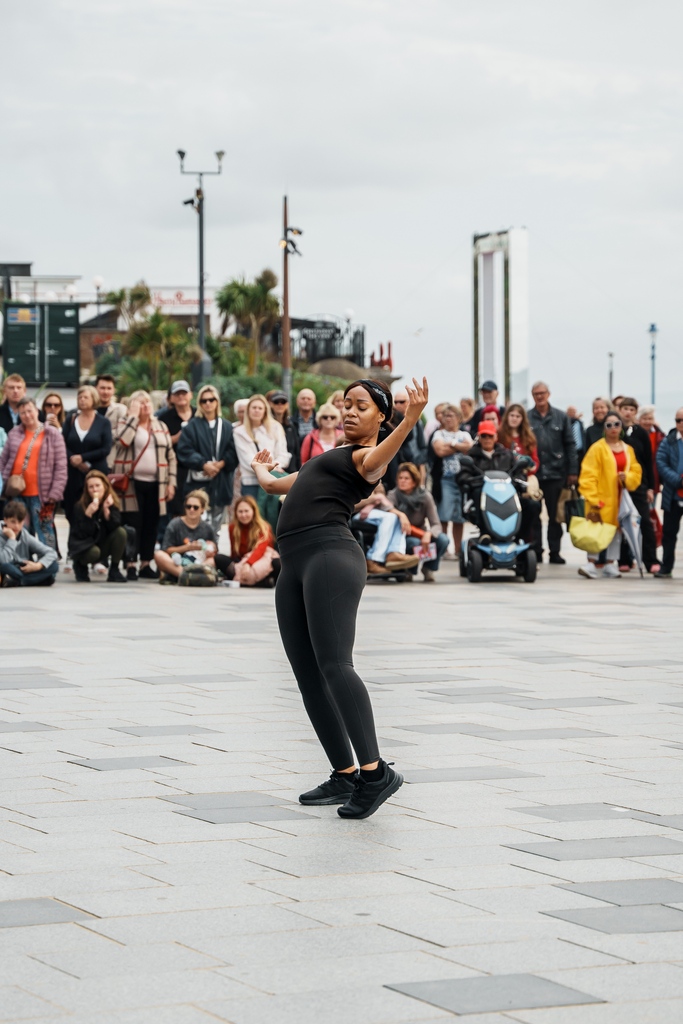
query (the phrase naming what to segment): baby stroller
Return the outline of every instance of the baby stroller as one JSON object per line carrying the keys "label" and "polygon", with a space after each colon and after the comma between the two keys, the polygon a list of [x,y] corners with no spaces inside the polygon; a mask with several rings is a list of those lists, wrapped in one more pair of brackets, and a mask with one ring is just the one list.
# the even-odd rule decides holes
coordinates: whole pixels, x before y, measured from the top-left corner
{"label": "baby stroller", "polygon": [[[480,533],[463,544],[460,556],[460,574],[473,583],[480,582],[483,570],[509,569],[529,583],[535,582],[537,571],[536,554],[529,544],[519,540],[522,518],[522,508],[518,491],[526,487],[524,478],[500,470],[486,469],[482,472],[469,456],[462,455],[458,482],[465,494],[463,510],[468,520],[478,527]],[[518,460],[515,471],[534,463],[524,455]]]}

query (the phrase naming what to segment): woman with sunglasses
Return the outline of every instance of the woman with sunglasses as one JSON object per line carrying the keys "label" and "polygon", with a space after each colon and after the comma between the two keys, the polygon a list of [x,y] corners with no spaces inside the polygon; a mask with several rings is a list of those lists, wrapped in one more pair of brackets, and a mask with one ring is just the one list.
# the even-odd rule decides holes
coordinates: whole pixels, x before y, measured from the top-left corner
{"label": "woman with sunglasses", "polygon": [[[277,466],[269,451],[259,451],[251,465],[265,492],[287,495],[278,521],[277,534],[281,565],[276,591],[276,608],[283,645],[294,672],[309,717],[333,769],[330,779],[299,797],[304,805],[343,804],[337,811],[342,818],[367,818],[402,785],[403,777],[380,758],[370,697],[353,666],[353,649],[358,605],[366,582],[366,560],[348,525],[355,505],[369,497],[420,416],[428,400],[427,380],[408,389],[409,403],[402,421],[387,436],[383,426],[392,416],[392,395],[384,382],[366,379],[356,381],[346,387],[343,427],[348,442],[306,462],[299,473],[277,478],[270,474]],[[356,769],[354,751],[361,768]]]}
{"label": "woman with sunglasses", "polygon": [[[639,486],[642,476],[642,469],[632,448],[623,441],[623,422],[616,412],[609,411],[604,419],[604,436],[590,446],[583,459],[578,485],[585,502],[585,514],[587,519],[594,522],[609,523],[617,527],[617,531],[607,550],[602,576],[608,578],[620,578],[618,564],[621,542],[621,532],[619,528],[619,507],[623,490],[633,491]],[[598,577],[597,563],[598,555],[589,554],[587,564],[579,568],[578,573],[587,578],[594,579]]]}
{"label": "woman with sunglasses", "polygon": [[212,525],[201,518],[209,506],[209,496],[202,488],[190,492],[185,496],[183,514],[173,518],[166,528],[160,550],[155,552],[155,560],[160,572],[160,584],[176,584],[185,566],[194,563],[198,555],[202,552],[202,564],[214,565],[214,559],[217,549],[217,539]]}
{"label": "woman with sunglasses", "polygon": [[301,443],[296,425],[291,421],[288,396],[281,390],[269,390],[265,396],[269,404],[273,419],[281,425],[284,431],[287,449],[290,454],[290,460],[288,466],[288,472],[296,472],[300,467],[300,453]]}
{"label": "woman with sunglasses", "polygon": [[185,426],[178,441],[177,452],[179,463],[187,468],[186,493],[200,486],[209,496],[209,518],[215,534],[218,539],[227,505],[233,501],[233,477],[237,462],[232,424],[222,416],[222,412],[219,394],[215,386],[206,384],[198,391],[196,415]]}
{"label": "woman with sunglasses", "polygon": [[60,396],[57,393],[51,392],[45,396],[41,409],[46,423],[61,430],[65,421],[66,414],[63,403]]}
{"label": "woman with sunglasses", "polygon": [[301,445],[301,463],[303,464],[312,458],[334,448],[339,438],[343,432],[341,426],[341,415],[334,405],[330,403],[324,403],[317,412],[316,417],[318,425],[304,439]]}

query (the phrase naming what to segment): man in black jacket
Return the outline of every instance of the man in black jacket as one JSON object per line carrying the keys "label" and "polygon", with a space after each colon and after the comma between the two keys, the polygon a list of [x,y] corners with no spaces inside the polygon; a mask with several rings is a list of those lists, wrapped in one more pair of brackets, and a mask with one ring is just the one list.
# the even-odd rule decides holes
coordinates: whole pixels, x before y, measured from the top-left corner
{"label": "man in black jacket", "polygon": [[518,466],[518,456],[498,442],[495,424],[489,421],[483,421],[479,426],[477,438],[465,455],[461,459],[461,468],[456,477],[458,483],[466,489],[473,500],[474,505],[478,510],[480,493],[485,473],[490,470],[508,473],[514,482],[524,482],[526,477],[523,467]]}
{"label": "man in black jacket", "polygon": [[[0,406],[0,426],[8,433],[16,426],[20,424],[18,403],[26,396],[26,382],[20,375],[15,373],[8,376],[3,383],[3,390],[4,400]],[[45,418],[43,413],[39,411],[39,418],[42,423]]]}
{"label": "man in black jacket", "polygon": [[[566,486],[576,485],[578,478],[578,455],[570,422],[566,414],[549,404],[550,392],[547,383],[538,380],[533,386],[531,392],[535,405],[528,414],[529,422],[537,441],[537,449],[540,465],[537,476],[543,494],[548,516],[547,536],[549,552],[549,562],[553,564],[566,564],[560,553],[562,534],[562,525],[556,522],[557,505],[561,491]],[[536,552],[539,565],[542,560],[542,538],[539,537]]]}
{"label": "man in black jacket", "polygon": [[[620,413],[624,426],[624,441],[634,449],[635,456],[642,468],[642,477],[640,486],[630,495],[641,518],[642,552],[643,562],[648,572],[658,571],[655,530],[650,517],[650,508],[655,496],[655,482],[651,443],[648,432],[635,422],[638,412],[638,401],[632,397],[624,397],[621,402]],[[633,556],[627,543],[622,540],[621,553],[619,561],[620,566],[633,567]]]}

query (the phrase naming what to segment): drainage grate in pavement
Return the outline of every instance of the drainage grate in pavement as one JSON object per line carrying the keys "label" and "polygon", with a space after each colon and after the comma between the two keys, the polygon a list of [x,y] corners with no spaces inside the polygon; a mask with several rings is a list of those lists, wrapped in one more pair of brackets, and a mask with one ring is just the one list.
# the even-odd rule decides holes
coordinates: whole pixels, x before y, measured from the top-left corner
{"label": "drainage grate in pavement", "polygon": [[409,984],[386,985],[385,987],[459,1015],[505,1012],[509,1010],[541,1008],[600,1003],[604,1000],[529,974],[511,974],[506,975],[449,980],[428,981]]}

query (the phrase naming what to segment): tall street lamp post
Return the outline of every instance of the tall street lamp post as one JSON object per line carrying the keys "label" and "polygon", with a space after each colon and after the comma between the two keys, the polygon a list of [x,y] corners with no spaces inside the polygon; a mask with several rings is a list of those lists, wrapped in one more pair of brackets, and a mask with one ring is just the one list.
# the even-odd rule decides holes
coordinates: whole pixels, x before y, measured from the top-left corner
{"label": "tall street lamp post", "polygon": [[651,404],[655,405],[655,376],[656,354],[656,338],[658,331],[656,324],[652,323],[648,330],[651,342],[650,356],[651,364]]}
{"label": "tall street lamp post", "polygon": [[292,236],[299,236],[303,234],[302,230],[288,225],[288,201],[286,195],[283,199],[283,236],[279,244],[283,251],[283,305],[282,328],[282,366],[283,370],[282,383],[282,389],[287,396],[291,405],[292,381],[289,301],[288,258],[291,253],[302,255]]}
{"label": "tall street lamp post", "polygon": [[185,175],[196,175],[198,183],[194,198],[184,201],[183,205],[192,206],[198,214],[199,220],[199,315],[199,336],[198,341],[202,354],[200,361],[193,369],[193,381],[195,386],[202,380],[211,375],[212,368],[211,358],[206,354],[205,329],[204,286],[205,281],[204,266],[204,208],[203,175],[220,175],[222,171],[222,162],[225,154],[222,150],[216,151],[217,169],[212,171],[191,171],[184,168],[185,151],[178,148],[177,152],[180,162],[180,174]]}

